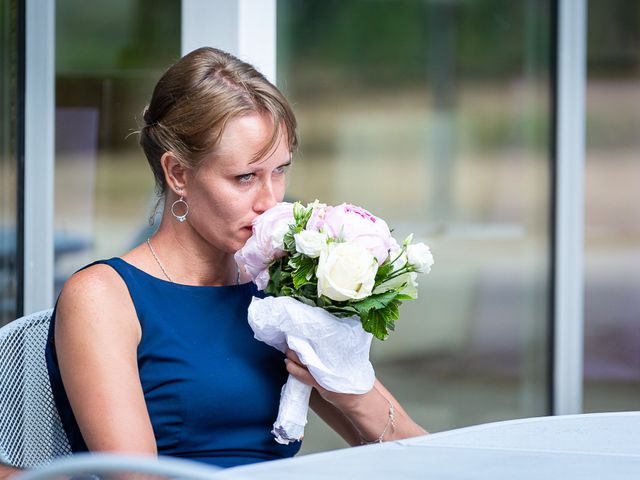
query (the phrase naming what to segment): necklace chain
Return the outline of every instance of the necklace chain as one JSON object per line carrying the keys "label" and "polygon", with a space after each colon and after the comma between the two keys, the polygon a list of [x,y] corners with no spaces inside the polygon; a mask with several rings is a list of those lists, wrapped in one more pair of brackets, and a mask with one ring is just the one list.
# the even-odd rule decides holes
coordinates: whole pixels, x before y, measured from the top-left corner
{"label": "necklace chain", "polygon": [[163,273],[169,281],[173,283],[173,281],[165,269],[163,265],[157,255],[150,241],[150,237],[149,239],[148,237],[146,242],[149,248],[152,255]]}
{"label": "necklace chain", "polygon": [[[147,238],[146,242],[149,248],[152,255],[163,273],[168,280],[173,283],[173,281],[165,269],[163,265],[157,255],[150,241],[150,238]],[[238,266],[236,266],[236,284],[239,285],[240,283],[240,272]]]}

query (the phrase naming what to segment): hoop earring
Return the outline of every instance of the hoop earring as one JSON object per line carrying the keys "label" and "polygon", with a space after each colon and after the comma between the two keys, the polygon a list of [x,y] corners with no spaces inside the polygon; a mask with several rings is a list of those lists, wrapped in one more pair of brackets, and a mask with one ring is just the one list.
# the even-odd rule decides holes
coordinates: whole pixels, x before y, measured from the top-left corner
{"label": "hoop earring", "polygon": [[[174,217],[180,222],[184,222],[186,219],[189,212],[189,207],[183,196],[182,195],[179,199],[174,202],[173,203],[171,207],[171,212]],[[181,203],[184,204],[185,212],[181,215],[177,214],[175,211],[176,204],[177,205]]]}

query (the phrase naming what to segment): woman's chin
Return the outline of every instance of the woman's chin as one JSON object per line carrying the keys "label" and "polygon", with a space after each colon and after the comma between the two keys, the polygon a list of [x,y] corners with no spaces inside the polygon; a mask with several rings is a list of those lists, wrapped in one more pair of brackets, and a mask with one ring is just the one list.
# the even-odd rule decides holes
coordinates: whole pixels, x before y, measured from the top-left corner
{"label": "woman's chin", "polygon": [[251,235],[241,235],[243,236],[239,236],[238,240],[231,246],[233,253],[237,252],[239,250],[244,246]]}

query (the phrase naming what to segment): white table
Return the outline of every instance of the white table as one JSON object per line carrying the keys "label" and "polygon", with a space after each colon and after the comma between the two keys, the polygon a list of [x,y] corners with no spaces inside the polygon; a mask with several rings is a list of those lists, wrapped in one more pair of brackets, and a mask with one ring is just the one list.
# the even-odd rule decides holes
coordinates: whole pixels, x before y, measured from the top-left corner
{"label": "white table", "polygon": [[537,479],[588,480],[631,479],[640,480],[640,412],[622,412],[533,418],[486,424],[376,445],[358,447],[229,469],[215,476],[221,479],[306,480],[325,479],[372,480],[421,479],[513,479],[518,480]]}

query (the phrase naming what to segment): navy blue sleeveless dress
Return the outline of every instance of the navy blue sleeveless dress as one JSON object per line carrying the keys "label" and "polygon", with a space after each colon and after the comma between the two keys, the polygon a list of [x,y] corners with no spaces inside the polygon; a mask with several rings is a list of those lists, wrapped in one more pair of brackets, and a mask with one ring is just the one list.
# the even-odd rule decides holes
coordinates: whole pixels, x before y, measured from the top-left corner
{"label": "navy blue sleeveless dress", "polygon": [[[142,335],[137,352],[138,366],[145,399],[156,439],[158,454],[185,458],[223,467],[228,467],[294,456],[300,448],[299,442],[284,446],[277,443],[270,432],[277,414],[280,390],[287,377],[283,354],[255,339],[247,321],[247,309],[253,295],[260,294],[252,283],[228,286],[190,286],[173,283],[151,276],[118,257],[93,263],[104,263],[115,269],[127,285],[141,325]],[[46,350],[46,359],[55,402],[73,451],[87,451],[62,383],[54,346],[55,313],[54,309]]]}

